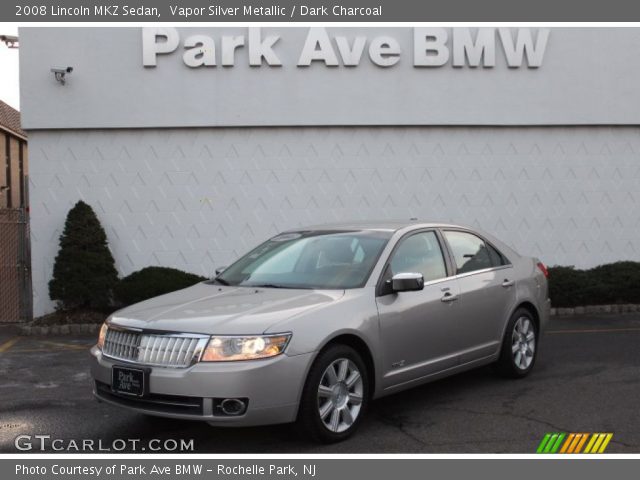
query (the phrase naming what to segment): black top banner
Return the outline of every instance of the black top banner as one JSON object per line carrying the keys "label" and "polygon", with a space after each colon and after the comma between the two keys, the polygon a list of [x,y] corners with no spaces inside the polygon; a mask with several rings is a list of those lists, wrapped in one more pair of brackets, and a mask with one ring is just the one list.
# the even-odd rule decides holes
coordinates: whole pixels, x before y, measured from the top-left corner
{"label": "black top banner", "polygon": [[25,23],[50,22],[164,22],[170,23],[196,21],[201,22],[425,22],[628,22],[640,21],[640,3],[627,0],[610,0],[606,2],[591,0],[440,0],[436,1],[404,0],[330,0],[316,1],[294,0],[246,0],[242,2],[230,0],[46,0],[7,0],[0,3],[0,21]]}

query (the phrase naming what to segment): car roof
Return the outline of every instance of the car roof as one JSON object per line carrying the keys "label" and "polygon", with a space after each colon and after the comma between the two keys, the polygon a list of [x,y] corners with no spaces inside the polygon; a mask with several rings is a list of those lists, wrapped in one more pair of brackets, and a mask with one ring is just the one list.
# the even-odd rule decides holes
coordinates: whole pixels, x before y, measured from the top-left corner
{"label": "car roof", "polygon": [[481,235],[487,239],[512,261],[521,256],[513,248],[491,235],[480,229],[463,225],[459,225],[443,222],[426,222],[418,220],[385,220],[377,221],[371,220],[369,221],[362,221],[340,222],[308,226],[289,229],[282,233],[289,233],[307,231],[330,231],[351,230],[391,232],[392,233],[411,227],[414,229],[425,228],[450,228],[463,229]]}
{"label": "car roof", "polygon": [[394,232],[408,227],[425,228],[444,227],[465,228],[469,227],[438,222],[426,222],[415,220],[383,220],[379,221],[364,221],[340,222],[314,225],[286,230],[289,232],[300,231],[331,230],[368,230],[389,231]]}

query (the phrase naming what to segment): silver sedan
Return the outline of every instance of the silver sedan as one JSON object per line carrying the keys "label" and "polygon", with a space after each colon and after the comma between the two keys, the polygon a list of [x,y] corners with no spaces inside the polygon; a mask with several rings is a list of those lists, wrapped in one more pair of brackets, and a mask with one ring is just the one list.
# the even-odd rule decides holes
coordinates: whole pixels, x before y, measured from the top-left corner
{"label": "silver sedan", "polygon": [[215,426],[244,426],[294,422],[307,434],[320,442],[342,441],[356,430],[371,400],[485,364],[494,364],[498,373],[518,379],[530,373],[535,364],[540,334],[550,316],[546,268],[538,259],[522,256],[492,236],[461,226],[412,222],[326,225],[288,231],[269,239],[217,274],[214,279],[130,306],[109,316],[101,330],[97,345],[92,349],[94,393],[98,400],[151,415],[206,421]]}

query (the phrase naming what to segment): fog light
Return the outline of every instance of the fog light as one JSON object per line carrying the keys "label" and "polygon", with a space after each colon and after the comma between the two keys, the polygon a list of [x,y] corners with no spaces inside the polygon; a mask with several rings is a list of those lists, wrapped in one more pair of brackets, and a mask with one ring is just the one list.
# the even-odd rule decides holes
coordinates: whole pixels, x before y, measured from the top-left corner
{"label": "fog light", "polygon": [[245,413],[247,409],[247,400],[238,398],[231,398],[227,399],[220,399],[216,402],[218,407],[224,415],[231,416],[237,416],[241,415]]}

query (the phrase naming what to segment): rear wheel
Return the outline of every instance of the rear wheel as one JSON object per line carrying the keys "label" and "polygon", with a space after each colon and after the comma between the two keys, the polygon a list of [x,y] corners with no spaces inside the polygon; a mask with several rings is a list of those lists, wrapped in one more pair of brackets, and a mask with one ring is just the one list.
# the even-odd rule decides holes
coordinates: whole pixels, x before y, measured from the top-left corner
{"label": "rear wheel", "polygon": [[317,441],[328,443],[338,442],[347,438],[353,434],[359,425],[368,405],[369,385],[366,368],[359,354],[349,346],[336,344],[329,347],[321,353],[312,366],[306,381],[301,401],[297,424],[304,434]]}
{"label": "rear wheel", "polygon": [[520,378],[529,374],[534,366],[537,354],[538,340],[538,331],[532,314],[527,309],[518,309],[511,317],[506,330],[501,349],[501,353],[496,365],[497,371],[502,375],[513,378]]}

